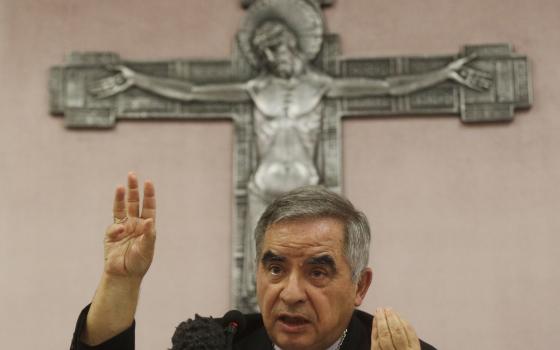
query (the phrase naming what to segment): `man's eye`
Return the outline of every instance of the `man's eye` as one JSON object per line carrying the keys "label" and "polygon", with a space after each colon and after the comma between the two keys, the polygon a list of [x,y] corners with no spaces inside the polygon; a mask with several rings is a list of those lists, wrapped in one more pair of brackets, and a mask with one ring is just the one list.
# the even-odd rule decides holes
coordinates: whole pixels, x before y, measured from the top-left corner
{"label": "man's eye", "polygon": [[282,271],[282,269],[281,267],[276,265],[272,265],[271,267],[270,265],[268,269],[271,274],[275,276],[280,275]]}
{"label": "man's eye", "polygon": [[321,279],[325,277],[327,277],[327,273],[325,271],[321,270],[312,270],[311,273],[311,277],[315,279]]}

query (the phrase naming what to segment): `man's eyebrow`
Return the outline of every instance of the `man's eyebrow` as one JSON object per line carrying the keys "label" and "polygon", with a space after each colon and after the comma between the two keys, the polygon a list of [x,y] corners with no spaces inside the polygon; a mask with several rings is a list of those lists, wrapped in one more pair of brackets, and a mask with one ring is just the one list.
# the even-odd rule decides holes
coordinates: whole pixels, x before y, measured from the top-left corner
{"label": "man's eyebrow", "polygon": [[325,254],[326,255],[322,255],[309,258],[305,261],[306,264],[313,265],[318,265],[325,266],[334,270],[336,270],[336,264],[334,259],[331,255]]}
{"label": "man's eyebrow", "polygon": [[282,256],[280,256],[274,253],[269,250],[264,253],[261,259],[261,261],[264,265],[265,264],[272,262],[285,262],[286,260],[286,258]]}

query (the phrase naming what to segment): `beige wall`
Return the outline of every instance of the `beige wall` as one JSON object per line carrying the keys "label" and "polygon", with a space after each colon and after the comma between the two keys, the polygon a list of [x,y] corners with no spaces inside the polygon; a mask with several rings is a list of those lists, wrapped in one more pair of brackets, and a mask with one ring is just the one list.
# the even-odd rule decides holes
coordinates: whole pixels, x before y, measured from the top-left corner
{"label": "beige wall", "polygon": [[[129,168],[155,180],[159,197],[158,244],[155,263],[144,284],[138,316],[138,350],[166,349],[175,325],[196,313],[220,315],[229,307],[229,252],[232,216],[232,125],[227,122],[122,122],[114,131],[67,131],[60,120],[47,115],[47,69],[73,50],[109,50],[129,59],[158,59],[182,57],[229,57],[233,35],[243,16],[237,0],[95,1],[47,0],[0,0],[0,14],[0,333],[2,349],[67,349],[76,315],[92,296],[102,265],[102,233],[111,219],[111,199],[114,186],[123,181]],[[533,60],[535,104],[529,113],[519,113],[513,124],[464,127],[457,118],[388,118],[349,120],[344,122],[344,192],[371,217],[374,235],[373,265],[376,271],[373,287],[363,308],[370,311],[379,305],[392,305],[412,321],[421,336],[443,349],[464,350],[556,349],[560,341],[559,265],[560,261],[560,178],[559,57],[560,3],[556,0],[476,0],[464,1],[432,0],[417,1],[341,0],[326,13],[331,31],[342,34],[345,56],[455,53],[465,43],[509,42]]]}

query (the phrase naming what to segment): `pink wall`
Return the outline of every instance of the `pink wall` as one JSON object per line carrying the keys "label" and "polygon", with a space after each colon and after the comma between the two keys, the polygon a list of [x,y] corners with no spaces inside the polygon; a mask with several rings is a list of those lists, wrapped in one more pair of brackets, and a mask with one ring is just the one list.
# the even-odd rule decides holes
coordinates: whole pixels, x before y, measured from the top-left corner
{"label": "pink wall", "polygon": [[[112,190],[131,168],[156,182],[159,199],[158,245],[155,262],[144,284],[138,314],[138,350],[167,348],[175,325],[196,313],[221,315],[229,306],[229,257],[232,214],[232,125],[227,122],[122,122],[114,131],[65,131],[61,120],[48,115],[47,71],[72,51],[99,50],[113,51],[128,59],[151,60],[181,57],[228,58],[233,35],[244,14],[235,0],[193,0],[141,1],[1,0],[0,5],[0,239],[0,337],[3,349],[67,349],[76,315],[93,294],[102,266],[102,237],[105,226],[110,223]],[[510,42],[519,52],[530,56],[533,64],[535,104],[529,113],[519,113],[514,123],[503,125],[463,126],[457,118],[388,118],[347,120],[344,124],[344,184],[346,194],[370,216],[374,233],[374,286],[363,308],[372,311],[379,305],[393,305],[415,325],[420,335],[442,349],[467,350],[555,349],[559,342],[560,248],[560,178],[559,57],[560,3],[556,0],[387,1],[369,0],[340,0],[326,14],[331,31],[341,34],[345,56],[455,53],[462,44]]]}

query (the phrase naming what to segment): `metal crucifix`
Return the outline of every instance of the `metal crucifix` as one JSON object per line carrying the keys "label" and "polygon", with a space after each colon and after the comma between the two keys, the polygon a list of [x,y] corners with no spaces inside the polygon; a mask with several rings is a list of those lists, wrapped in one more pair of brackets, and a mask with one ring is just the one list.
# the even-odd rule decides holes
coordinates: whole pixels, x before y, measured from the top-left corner
{"label": "metal crucifix", "polygon": [[492,122],[513,120],[515,108],[530,108],[532,97],[528,58],[514,54],[508,44],[467,46],[457,55],[440,56],[355,59],[339,59],[339,36],[326,32],[321,7],[331,4],[329,0],[241,0],[248,11],[244,24],[237,34],[237,45],[231,60],[178,60],[166,62],[141,63],[122,60],[114,53],[72,53],[65,65],[51,68],[50,87],[50,106],[52,114],[64,116],[68,128],[112,128],[119,119],[176,119],[231,118],[235,126],[235,192],[236,218],[232,251],[232,293],[235,307],[247,312],[256,308],[254,279],[255,247],[252,231],[262,211],[276,196],[299,186],[320,184],[340,192],[341,175],[340,136],[341,117],[362,116],[420,114],[459,114],[463,122]]}

